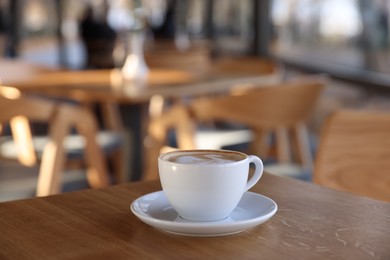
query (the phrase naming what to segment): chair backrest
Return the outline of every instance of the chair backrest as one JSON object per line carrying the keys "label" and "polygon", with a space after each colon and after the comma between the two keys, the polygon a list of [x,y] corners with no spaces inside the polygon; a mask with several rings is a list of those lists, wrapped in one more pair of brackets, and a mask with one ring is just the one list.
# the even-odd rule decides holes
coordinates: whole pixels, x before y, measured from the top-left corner
{"label": "chair backrest", "polygon": [[[193,100],[185,107],[179,104],[158,118],[153,119],[149,127],[150,147],[154,147],[155,154],[148,151],[148,157],[155,156],[147,164],[148,169],[157,159],[156,153],[163,145],[167,136],[167,131],[172,128],[181,129],[177,132],[178,148],[183,149],[196,148],[194,140],[188,141],[194,137],[195,124],[202,121],[214,121],[221,120],[244,124],[255,132],[255,139],[252,143],[250,153],[264,157],[270,150],[268,139],[269,133],[275,133],[277,141],[278,160],[282,162],[289,162],[291,158],[288,134],[290,128],[295,134],[299,158],[308,169],[312,166],[312,161],[305,123],[313,111],[322,90],[326,84],[326,78],[321,76],[309,76],[293,80],[279,85],[263,87],[257,87],[242,89],[231,94],[212,98],[202,98]],[[153,179],[153,173],[146,171],[146,178]]]}
{"label": "chair backrest", "polygon": [[216,120],[225,120],[243,124],[250,128],[255,134],[249,152],[263,157],[268,159],[271,148],[269,140],[270,134],[274,134],[275,138],[276,158],[279,163],[289,163],[293,160],[291,133],[296,141],[297,158],[306,170],[311,170],[312,164],[312,159],[306,123],[313,112],[322,91],[327,81],[325,77],[319,76],[307,76],[295,79],[273,86],[261,87],[240,91],[231,95],[223,96],[212,99],[201,99],[193,102],[190,107],[192,113],[197,120],[205,121]]}
{"label": "chair backrest", "polygon": [[339,190],[345,191],[370,197],[376,199],[390,201],[390,114],[377,112],[357,111],[342,110],[331,114],[325,124],[323,130],[317,156],[315,161],[314,176],[315,183]]}
{"label": "chair backrest", "polygon": [[224,120],[231,120],[245,124],[252,127],[271,128],[282,126],[290,127],[298,123],[306,121],[312,113],[314,109],[322,90],[326,83],[326,78],[319,76],[308,76],[282,83],[278,85],[263,87],[257,87],[234,92],[230,95],[225,95],[220,97],[200,99],[191,103],[191,109],[197,119],[202,120],[213,120],[217,119]]}
{"label": "chair backrest", "polygon": [[49,142],[45,145],[40,166],[40,170],[37,187],[37,195],[41,196],[58,193],[60,190],[60,184],[62,172],[66,158],[64,149],[64,140],[72,128],[75,128],[80,135],[84,136],[86,141],[85,152],[88,167],[87,176],[89,182],[92,187],[101,187],[109,185],[108,175],[102,152],[96,141],[97,123],[94,117],[90,111],[82,107],[63,103],[53,102],[45,99],[22,95],[17,89],[10,87],[0,86],[0,124],[10,123],[12,134],[19,153],[18,158],[21,163],[28,166],[36,163],[36,157],[32,142],[32,135],[29,125],[29,121],[33,121],[46,122],[49,127]]}

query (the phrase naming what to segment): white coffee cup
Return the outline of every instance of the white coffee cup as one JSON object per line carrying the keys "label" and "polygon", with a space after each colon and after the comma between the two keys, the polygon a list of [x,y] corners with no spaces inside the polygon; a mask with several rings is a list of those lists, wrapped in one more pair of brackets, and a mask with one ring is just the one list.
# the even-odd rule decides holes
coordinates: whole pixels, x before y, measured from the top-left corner
{"label": "white coffee cup", "polygon": [[[257,183],[261,177],[263,172],[263,163],[259,157],[252,155],[247,155],[241,152],[222,150],[179,150],[160,155],[158,159],[159,173],[161,184],[164,192],[169,202],[182,218],[193,221],[216,221],[224,219],[228,217],[238,204],[243,194]],[[255,171],[248,181],[249,169],[251,163],[255,164]]]}

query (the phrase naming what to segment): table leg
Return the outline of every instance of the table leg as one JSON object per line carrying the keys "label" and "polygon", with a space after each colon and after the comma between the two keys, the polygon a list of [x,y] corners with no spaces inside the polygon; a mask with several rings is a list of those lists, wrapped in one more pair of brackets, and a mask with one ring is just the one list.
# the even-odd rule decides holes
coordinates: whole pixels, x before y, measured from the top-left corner
{"label": "table leg", "polygon": [[130,149],[129,152],[131,158],[127,158],[130,160],[130,171],[129,173],[131,181],[135,181],[140,180],[142,175],[143,169],[142,164],[143,160],[142,156],[143,150],[144,130],[143,132],[144,124],[144,119],[146,115],[147,106],[144,104],[135,104],[129,105],[121,105],[121,112],[123,120],[123,124],[126,132],[129,136],[128,149]]}

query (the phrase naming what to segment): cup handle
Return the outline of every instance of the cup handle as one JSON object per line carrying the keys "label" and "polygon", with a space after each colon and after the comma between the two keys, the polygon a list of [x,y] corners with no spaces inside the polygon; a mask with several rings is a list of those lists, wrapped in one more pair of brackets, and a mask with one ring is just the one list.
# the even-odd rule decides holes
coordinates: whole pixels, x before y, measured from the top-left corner
{"label": "cup handle", "polygon": [[249,180],[246,185],[245,191],[246,191],[253,187],[260,179],[263,173],[263,164],[262,160],[258,157],[253,155],[249,155],[249,163],[254,163],[255,165],[255,171],[253,175]]}

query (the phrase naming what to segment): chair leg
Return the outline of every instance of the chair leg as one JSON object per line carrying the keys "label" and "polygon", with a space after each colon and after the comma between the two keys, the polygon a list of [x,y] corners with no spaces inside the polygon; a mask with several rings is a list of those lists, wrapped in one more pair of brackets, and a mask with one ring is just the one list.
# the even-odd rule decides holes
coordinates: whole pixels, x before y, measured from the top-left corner
{"label": "chair leg", "polygon": [[313,157],[311,153],[310,145],[309,136],[306,126],[303,124],[299,124],[294,127],[295,134],[297,141],[298,153],[303,166],[306,169],[311,170],[313,166]]}
{"label": "chair leg", "polygon": [[36,191],[36,196],[45,196],[59,193],[62,174],[65,162],[65,152],[63,144],[65,136],[68,134],[68,128],[66,124],[59,118],[55,118],[52,123],[50,130],[50,139],[49,143],[45,147],[43,153],[41,165],[38,178],[37,190]]}
{"label": "chair leg", "polygon": [[13,137],[18,150],[18,159],[20,163],[26,166],[32,166],[37,164],[37,159],[34,148],[32,140],[32,136],[30,127],[29,122],[27,118],[23,116],[18,116],[11,119],[10,122]]}
{"label": "chair leg", "polygon": [[287,163],[291,162],[290,146],[289,143],[288,132],[286,128],[284,127],[280,127],[276,129],[276,137],[277,153],[278,161],[281,163]]}
{"label": "chair leg", "polygon": [[269,131],[262,129],[256,129],[255,132],[254,140],[250,143],[250,147],[249,148],[248,153],[251,154],[257,155],[263,158],[265,158],[268,156],[268,152],[270,147],[268,138],[269,136]]}
{"label": "chair leg", "polygon": [[146,140],[146,143],[144,151],[144,171],[142,175],[142,180],[153,180],[158,179],[158,158],[160,154],[162,147],[166,144],[165,140],[166,136],[153,136],[149,131],[149,135]]}
{"label": "chair leg", "polygon": [[122,123],[121,116],[118,105],[117,104],[105,102],[100,105],[100,109],[101,108],[104,125],[106,127],[109,129],[117,131],[123,131],[124,127]]}
{"label": "chair leg", "polygon": [[[86,109],[82,111],[85,113],[78,115],[82,119],[76,123],[76,127],[79,133],[83,135],[86,139],[85,154],[88,166],[87,173],[87,178],[92,188],[99,188],[108,186],[110,183],[110,179],[108,175],[108,171],[105,162],[103,153],[96,140],[97,134],[97,123],[93,115],[90,111]],[[68,116],[70,116],[73,111],[68,111]]]}

